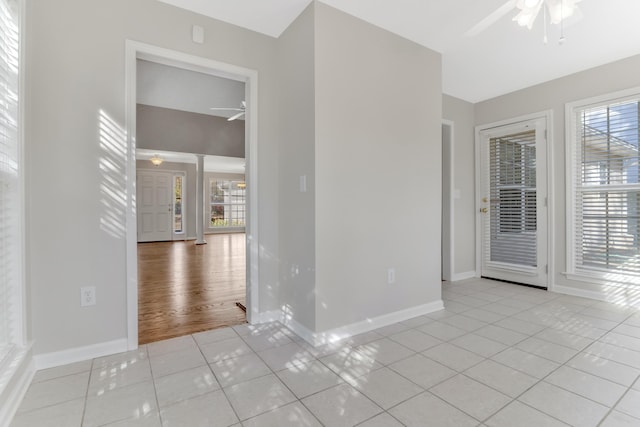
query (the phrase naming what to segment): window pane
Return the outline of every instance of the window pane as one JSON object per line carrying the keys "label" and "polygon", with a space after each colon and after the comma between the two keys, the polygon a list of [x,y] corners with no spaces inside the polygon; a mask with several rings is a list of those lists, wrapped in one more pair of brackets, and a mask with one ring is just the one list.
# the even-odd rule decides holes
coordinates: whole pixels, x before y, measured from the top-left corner
{"label": "window pane", "polygon": [[183,176],[175,176],[174,181],[174,232],[179,233],[183,232],[183,220],[182,209],[183,199]]}
{"label": "window pane", "polygon": [[587,108],[576,112],[578,123],[576,147],[578,162],[578,182],[576,188],[575,237],[576,269],[588,271],[603,271],[634,275],[640,275],[638,217],[640,188],[639,181],[638,124],[639,104],[637,99]]}
{"label": "window pane", "polygon": [[582,216],[579,226],[581,230],[581,239],[579,243],[579,260],[584,267],[637,273],[639,268],[637,257],[640,252],[639,239],[639,229],[640,191],[604,191],[602,192],[585,192],[581,198]]}
{"label": "window pane", "polygon": [[246,186],[245,181],[219,180],[211,180],[211,208],[210,227],[214,228],[235,227],[245,227],[245,208]]}
{"label": "window pane", "polygon": [[226,188],[227,186],[225,181],[211,181],[211,203],[223,203],[225,200]]}
{"label": "window pane", "polygon": [[536,234],[537,226],[535,130],[490,139],[490,198],[489,203],[490,221],[489,225],[490,239],[490,261],[497,262],[533,266],[537,266]]}
{"label": "window pane", "polygon": [[581,124],[580,154],[582,159],[582,184],[587,185],[597,185],[638,183],[638,102],[634,101],[583,110],[580,118]]}

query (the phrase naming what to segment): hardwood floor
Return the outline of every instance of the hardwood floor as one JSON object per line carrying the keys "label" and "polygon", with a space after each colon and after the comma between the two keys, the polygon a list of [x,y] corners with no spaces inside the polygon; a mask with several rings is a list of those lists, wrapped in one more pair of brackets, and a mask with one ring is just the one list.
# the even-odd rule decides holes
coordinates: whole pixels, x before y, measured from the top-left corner
{"label": "hardwood floor", "polygon": [[214,234],[206,236],[207,245],[195,245],[193,241],[138,243],[138,277],[139,343],[143,344],[216,328],[244,323],[246,319],[245,312],[236,306],[236,301],[246,305],[245,233],[236,233],[232,234]]}

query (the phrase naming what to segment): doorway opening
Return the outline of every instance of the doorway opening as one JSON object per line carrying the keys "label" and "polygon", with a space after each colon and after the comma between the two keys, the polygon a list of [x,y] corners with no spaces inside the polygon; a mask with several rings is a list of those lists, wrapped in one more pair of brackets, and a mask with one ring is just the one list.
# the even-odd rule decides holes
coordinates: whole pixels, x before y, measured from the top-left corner
{"label": "doorway opening", "polygon": [[[240,324],[246,321],[245,311],[238,305],[246,306],[246,255],[245,222],[246,216],[244,158],[205,156],[203,182],[205,207],[204,244],[197,244],[195,229],[196,156],[186,153],[177,153],[137,148],[138,256],[138,325],[139,345],[216,328]],[[163,162],[157,166],[152,165],[159,159]],[[146,144],[139,137],[140,146]],[[146,133],[139,128],[139,135]]]}
{"label": "doorway opening", "polygon": [[[127,304],[128,348],[133,349],[139,345],[139,312],[141,321],[155,316],[162,309],[156,306],[155,314],[143,316],[138,307],[146,290],[140,287],[145,267],[138,263],[138,245],[158,245],[149,256],[146,249],[140,249],[140,255],[159,261],[164,258],[164,274],[157,266],[151,270],[154,282],[164,280],[165,290],[171,289],[173,300],[164,309],[174,315],[174,323],[169,325],[158,322],[156,329],[168,329],[173,337],[196,331],[180,332],[181,316],[215,306],[239,310],[236,305],[222,300],[220,295],[230,293],[217,288],[217,298],[205,295],[203,290],[193,290],[194,280],[205,288],[211,287],[208,281],[213,271],[214,280],[233,276],[236,283],[241,282],[245,285],[241,297],[231,296],[234,300],[243,298],[247,312],[240,315],[250,323],[258,319],[258,278],[257,139],[256,111],[257,99],[257,72],[239,67],[127,40],[127,76],[126,80],[128,156],[127,169]],[[241,158],[245,173],[233,181],[241,184],[245,207],[242,213],[244,225],[241,229],[233,219],[239,216],[238,206],[222,206],[222,220],[218,214],[216,225],[224,224],[224,215],[229,214],[230,224],[238,226],[231,230],[212,227],[211,212],[214,204],[219,215],[221,207],[213,201],[211,181],[204,170],[202,159],[207,153],[207,141],[200,141],[201,147],[193,147],[194,139],[173,137],[183,144],[181,151],[161,144],[158,135],[150,139],[160,148],[152,150],[166,161],[162,166],[152,166],[148,160],[135,158],[145,154],[144,149],[139,151],[142,139],[138,130],[155,128],[142,121],[150,117],[139,115],[138,95],[140,61],[169,68],[173,71],[196,73],[201,76],[226,79],[243,85],[242,106],[246,121],[242,127],[242,156],[232,155],[223,157]],[[165,215],[157,215],[158,221],[162,221],[169,231],[154,238],[154,243],[138,243],[140,235],[148,231],[142,228],[139,215],[144,196],[138,192],[139,179],[154,175],[163,176],[167,179],[160,179],[161,185],[151,185],[155,190],[169,194],[168,199],[156,198],[158,203],[165,201]],[[192,239],[190,219],[200,209],[204,218],[201,229],[212,233],[209,244],[195,245]],[[199,331],[224,325],[197,319],[192,322]],[[202,196],[196,197],[198,191],[188,194],[190,175],[201,184]],[[173,154],[180,156],[189,156],[197,161],[168,161]],[[215,263],[227,265],[233,264],[232,273],[222,273]],[[168,97],[174,102],[184,102],[184,97],[175,92]],[[198,108],[214,109],[217,100],[207,100],[207,104]],[[145,162],[146,172],[138,171],[137,162]],[[193,251],[193,257],[186,259],[187,251]],[[140,343],[150,341],[140,334]],[[201,167],[194,173],[193,162]],[[184,110],[170,104],[168,109]],[[238,192],[230,191],[228,195],[236,196]],[[150,98],[161,96],[155,91]],[[153,221],[148,221],[145,226],[154,225]],[[197,207],[189,204],[197,200]],[[194,111],[181,111],[189,115]],[[164,131],[170,128],[157,126]]]}

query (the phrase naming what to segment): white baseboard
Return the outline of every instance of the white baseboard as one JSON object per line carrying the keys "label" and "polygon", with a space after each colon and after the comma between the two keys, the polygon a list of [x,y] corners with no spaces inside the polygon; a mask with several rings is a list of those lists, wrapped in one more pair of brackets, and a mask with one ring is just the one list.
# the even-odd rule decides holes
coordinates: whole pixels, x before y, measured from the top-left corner
{"label": "white baseboard", "polygon": [[552,292],[569,295],[581,297],[595,300],[609,302],[615,302],[617,296],[609,296],[604,292],[600,292],[587,290],[566,286],[555,285],[551,287]]}
{"label": "white baseboard", "polygon": [[322,345],[367,332],[415,317],[444,309],[444,305],[442,300],[438,300],[431,303],[426,304],[386,314],[373,318],[347,325],[327,331],[314,333],[314,346]]}
{"label": "white baseboard", "polygon": [[20,405],[35,374],[35,366],[30,348],[21,350],[21,354],[17,355],[18,361],[14,367],[12,377],[9,381],[4,390],[0,395],[0,426],[9,426]]}
{"label": "white baseboard", "polygon": [[271,322],[276,321],[283,321],[283,315],[281,310],[274,310],[260,313],[254,315],[251,324],[259,324]]}
{"label": "white baseboard", "polygon": [[66,350],[36,355],[34,356],[35,366],[37,370],[45,369],[82,361],[113,354],[128,351],[128,342],[126,338],[116,340],[79,347],[73,348]]}
{"label": "white baseboard", "polygon": [[467,271],[469,272],[458,273],[453,275],[451,279],[451,281],[459,281],[477,277],[476,275],[476,271]]}
{"label": "white baseboard", "polygon": [[315,333],[295,320],[289,317],[285,317],[280,321],[295,333],[301,338],[310,344],[315,346]]}
{"label": "white baseboard", "polygon": [[272,311],[264,312],[257,315],[252,323],[253,324],[258,324],[272,322],[276,321],[280,322],[306,341],[313,345],[315,337],[313,332],[289,316],[287,316],[280,310],[274,310]]}
{"label": "white baseboard", "polygon": [[278,311],[263,313],[261,318],[264,322],[273,321],[280,321],[298,335],[310,344],[314,346],[318,346],[337,341],[353,336],[367,332],[415,317],[444,309],[444,305],[442,300],[438,300],[431,303],[422,305],[367,319],[348,325],[322,332],[314,332],[301,324],[294,319]]}

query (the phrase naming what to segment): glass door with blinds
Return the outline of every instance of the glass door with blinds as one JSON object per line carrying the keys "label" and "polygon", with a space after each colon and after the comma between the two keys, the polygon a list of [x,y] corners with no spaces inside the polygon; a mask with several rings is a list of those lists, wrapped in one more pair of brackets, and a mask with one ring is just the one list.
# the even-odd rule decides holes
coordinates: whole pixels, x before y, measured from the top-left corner
{"label": "glass door with blinds", "polygon": [[544,118],[519,123],[480,130],[481,182],[479,198],[481,267],[481,275],[485,277],[547,288],[547,244],[546,143],[546,122]]}

